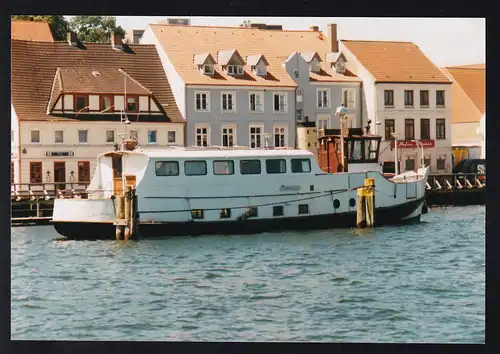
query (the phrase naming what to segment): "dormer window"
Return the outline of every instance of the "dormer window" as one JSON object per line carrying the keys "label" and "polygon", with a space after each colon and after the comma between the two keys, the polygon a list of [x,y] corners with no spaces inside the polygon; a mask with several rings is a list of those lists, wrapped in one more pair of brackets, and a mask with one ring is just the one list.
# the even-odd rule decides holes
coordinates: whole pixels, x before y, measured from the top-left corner
{"label": "dormer window", "polygon": [[321,68],[320,66],[320,62],[318,60],[314,59],[313,59],[310,64],[310,71],[315,73],[320,72]]}
{"label": "dormer window", "polygon": [[203,67],[203,73],[206,74],[210,75],[214,73],[214,69],[213,65],[209,64],[204,64]]}
{"label": "dormer window", "polygon": [[267,74],[267,68],[264,66],[263,66],[260,65],[253,68],[255,73],[260,76],[266,76]]}
{"label": "dormer window", "polygon": [[335,64],[336,72],[339,73],[343,74],[345,71],[345,63],[341,60],[340,60]]}
{"label": "dormer window", "polygon": [[263,54],[255,54],[257,55],[248,56],[247,59],[247,65],[249,65],[253,73],[259,76],[267,76],[267,67],[269,64],[267,60]]}
{"label": "dormer window", "polygon": [[227,65],[227,69],[226,69],[228,74],[231,75],[243,75],[243,66],[241,65]]}
{"label": "dormer window", "polygon": [[138,112],[138,101],[137,97],[127,97],[127,112]]}
{"label": "dormer window", "polygon": [[347,61],[346,57],[340,52],[335,52],[337,53],[327,53],[326,56],[326,60],[329,64],[331,68],[335,67],[335,71],[338,73],[343,74],[345,73],[345,64]]}

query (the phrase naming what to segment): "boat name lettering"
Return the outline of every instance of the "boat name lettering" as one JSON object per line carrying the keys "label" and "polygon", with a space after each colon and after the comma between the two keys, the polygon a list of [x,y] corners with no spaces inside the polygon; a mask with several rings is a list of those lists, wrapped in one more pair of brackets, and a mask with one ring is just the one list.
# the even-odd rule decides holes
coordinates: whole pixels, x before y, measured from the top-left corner
{"label": "boat name lettering", "polygon": [[283,185],[278,189],[281,191],[299,191],[301,190],[301,186],[295,185]]}

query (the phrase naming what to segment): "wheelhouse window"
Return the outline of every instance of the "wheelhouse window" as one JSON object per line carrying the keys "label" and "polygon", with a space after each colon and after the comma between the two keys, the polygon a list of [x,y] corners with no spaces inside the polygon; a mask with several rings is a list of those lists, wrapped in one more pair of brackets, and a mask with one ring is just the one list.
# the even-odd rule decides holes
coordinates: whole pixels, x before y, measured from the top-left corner
{"label": "wheelhouse window", "polygon": [[413,98],[413,90],[405,90],[404,93],[404,101],[405,107],[413,107],[414,103]]}
{"label": "wheelhouse window", "polygon": [[206,175],[207,173],[207,166],[206,161],[185,161],[184,164],[184,171],[186,176],[193,176]]}
{"label": "wheelhouse window", "polygon": [[64,141],[64,131],[62,130],[55,130],[54,135],[55,140],[53,141],[56,143],[63,143]]}
{"label": "wheelhouse window", "polygon": [[394,91],[392,90],[384,90],[384,102],[386,107],[393,107],[394,105]]}
{"label": "wheelhouse window", "polygon": [[269,174],[282,174],[286,173],[286,160],[284,159],[267,159],[266,162],[266,173]]}
{"label": "wheelhouse window", "polygon": [[148,133],[148,143],[151,144],[156,144],[157,142],[157,130],[149,130]]}
{"label": "wheelhouse window", "polygon": [[446,134],[445,119],[436,119],[436,139],[446,139]]}
{"label": "wheelhouse window", "polygon": [[280,206],[273,206],[273,216],[283,216],[284,214],[284,208],[281,204]]}
{"label": "wheelhouse window", "polygon": [[261,161],[259,160],[241,160],[240,163],[240,173],[243,175],[257,174],[261,174]]}
{"label": "wheelhouse window", "polygon": [[157,161],[155,164],[155,172],[156,176],[178,176],[179,174],[179,163],[176,161]]}
{"label": "wheelhouse window", "polygon": [[76,111],[79,112],[85,109],[89,110],[88,109],[88,96],[78,95],[76,96],[75,97],[75,103]]}
{"label": "wheelhouse window", "polygon": [[127,112],[138,112],[139,108],[138,99],[137,97],[128,97],[127,95]]}
{"label": "wheelhouse window", "polygon": [[427,90],[421,90],[420,93],[420,106],[423,107],[428,107],[429,105],[429,91]]}
{"label": "wheelhouse window", "polygon": [[113,130],[106,130],[106,143],[114,143],[115,141],[115,131]]}
{"label": "wheelhouse window", "polygon": [[436,106],[441,108],[444,107],[445,107],[445,91],[443,90],[437,90],[436,93]]}
{"label": "wheelhouse window", "polygon": [[31,143],[40,143],[40,130],[31,130]]}
{"label": "wheelhouse window", "polygon": [[405,140],[412,140],[415,138],[414,129],[414,119],[405,119]]}
{"label": "wheelhouse window", "polygon": [[287,109],[286,102],[286,97],[287,97],[286,93],[275,93],[273,97],[274,103],[274,112],[277,112],[282,113],[286,112],[286,107]]}
{"label": "wheelhouse window", "polygon": [[213,171],[214,175],[233,175],[234,173],[234,162],[231,160],[217,160],[213,162]]}
{"label": "wheelhouse window", "polygon": [[90,162],[88,161],[82,161],[78,162],[78,182],[81,183],[89,183],[90,181]]}
{"label": "wheelhouse window", "polygon": [[30,162],[30,183],[42,183],[42,162]]}
{"label": "wheelhouse window", "polygon": [[114,110],[112,106],[113,106],[113,96],[100,96],[100,109],[102,113],[104,111],[109,112],[113,112]]}
{"label": "wheelhouse window", "polygon": [[392,140],[393,136],[392,135],[395,131],[395,120],[393,119],[385,119],[385,140]]}
{"label": "wheelhouse window", "polygon": [[306,173],[311,172],[311,163],[310,159],[291,159],[291,171],[294,173]]}
{"label": "wheelhouse window", "polygon": [[191,213],[192,219],[203,219],[204,217],[204,210],[200,209],[194,209],[196,210],[192,210]]}
{"label": "wheelhouse window", "polygon": [[309,209],[308,204],[299,204],[298,207],[298,214],[309,214]]}
{"label": "wheelhouse window", "polygon": [[421,140],[426,140],[430,139],[430,119],[424,119],[426,118],[420,120],[421,127]]}
{"label": "wheelhouse window", "polygon": [[78,130],[78,142],[81,143],[88,143],[88,130]]}

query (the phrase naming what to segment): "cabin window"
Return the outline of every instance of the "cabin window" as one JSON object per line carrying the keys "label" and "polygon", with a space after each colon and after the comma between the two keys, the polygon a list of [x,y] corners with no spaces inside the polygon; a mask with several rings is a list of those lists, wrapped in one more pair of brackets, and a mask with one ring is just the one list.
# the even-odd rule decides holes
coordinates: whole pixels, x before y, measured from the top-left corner
{"label": "cabin window", "polygon": [[309,212],[308,204],[299,204],[298,207],[298,214],[308,214]]}
{"label": "cabin window", "polygon": [[220,218],[222,219],[227,218],[231,218],[231,209],[227,208],[225,208],[221,210],[220,214]]}
{"label": "cabin window", "polygon": [[368,140],[364,141],[364,154],[363,159],[366,161],[374,160],[374,162],[377,162],[378,141],[374,140]]}
{"label": "cabin window", "polygon": [[191,210],[191,213],[192,219],[203,219],[204,217],[204,211],[200,209],[195,209],[197,210]]}
{"label": "cabin window", "polygon": [[155,163],[155,168],[156,176],[178,176],[179,174],[179,163],[176,161],[159,161]]}
{"label": "cabin window", "polygon": [[283,216],[284,214],[284,207],[282,206],[273,206],[273,216]]}
{"label": "cabin window", "polygon": [[214,175],[233,175],[234,173],[234,162],[231,160],[219,160],[213,162],[213,171]]}
{"label": "cabin window", "polygon": [[258,211],[257,207],[246,207],[245,210],[245,214],[249,217],[257,217],[258,215]]}
{"label": "cabin window", "polygon": [[340,207],[340,201],[337,199],[335,199],[333,203],[334,208],[337,209]]}
{"label": "cabin window", "polygon": [[260,174],[261,172],[261,161],[259,160],[243,160],[241,161],[240,162],[240,172],[242,175],[255,174]]}
{"label": "cabin window", "polygon": [[291,169],[293,173],[306,173],[311,172],[311,163],[310,159],[291,159]]}
{"label": "cabin window", "polygon": [[354,198],[350,198],[349,203],[349,205],[351,208],[355,206],[356,204],[356,202]]}
{"label": "cabin window", "polygon": [[362,152],[362,145],[361,147],[362,141],[360,140],[354,140],[352,141],[351,142],[351,148],[349,156],[349,160],[358,161],[362,160],[363,159]]}
{"label": "cabin window", "polygon": [[279,174],[286,173],[286,160],[284,159],[270,159],[266,160],[266,173],[269,174]]}
{"label": "cabin window", "polygon": [[206,161],[185,161],[184,163],[184,167],[185,175],[188,176],[206,175],[207,173],[207,166]]}

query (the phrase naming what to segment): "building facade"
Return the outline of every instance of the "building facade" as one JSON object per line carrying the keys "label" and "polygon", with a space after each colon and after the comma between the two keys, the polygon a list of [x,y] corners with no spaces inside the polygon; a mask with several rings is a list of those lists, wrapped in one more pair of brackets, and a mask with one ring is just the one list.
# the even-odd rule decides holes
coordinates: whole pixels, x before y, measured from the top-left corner
{"label": "building facade", "polygon": [[424,165],[429,166],[432,173],[452,172],[451,136],[451,82],[413,43],[401,42],[358,41],[340,41],[340,48],[348,59],[347,67],[363,80],[363,89],[366,100],[366,113],[363,117],[364,123],[370,120],[371,132],[382,136],[383,140],[380,149],[380,162],[395,162],[393,134],[395,133],[398,141],[398,171],[402,172],[415,169],[421,166],[423,154]]}
{"label": "building facade", "polygon": [[484,158],[485,154],[481,152],[484,148],[485,143],[484,130],[481,126],[481,119],[484,119],[486,104],[486,83],[485,64],[458,66],[442,68],[442,70],[453,82],[451,89],[452,102],[451,109],[452,140],[454,159],[454,165],[458,164],[463,159]]}
{"label": "building facade", "polygon": [[252,147],[275,146],[296,147],[296,122],[305,120],[316,121],[321,129],[339,127],[339,120],[335,116],[336,109],[345,100],[349,107],[350,126],[357,127],[361,121],[359,103],[362,99],[359,90],[361,81],[348,71],[344,70],[345,57],[337,53],[336,26],[330,25],[329,30],[335,40],[329,40],[327,36],[316,27],[302,31],[284,31],[277,27],[205,27],[201,26],[149,25],[140,41],[156,46],[171,85],[178,106],[186,122],[186,145],[217,145],[226,146],[239,145]]}
{"label": "building facade", "polygon": [[125,138],[131,137],[138,140],[138,144],[145,148],[165,147],[171,145],[184,146],[184,122],[176,106],[169,84],[154,46],[140,45],[122,45],[122,38],[117,37],[110,43],[80,43],[73,34],[69,34],[67,42],[12,41],[12,113],[11,117],[12,135],[11,166],[13,170],[11,177],[13,183],[32,183],[59,182],[62,189],[65,183],[88,183],[95,167],[95,161],[98,154],[111,150]]}

